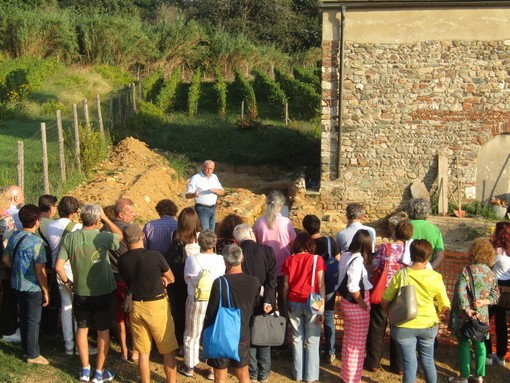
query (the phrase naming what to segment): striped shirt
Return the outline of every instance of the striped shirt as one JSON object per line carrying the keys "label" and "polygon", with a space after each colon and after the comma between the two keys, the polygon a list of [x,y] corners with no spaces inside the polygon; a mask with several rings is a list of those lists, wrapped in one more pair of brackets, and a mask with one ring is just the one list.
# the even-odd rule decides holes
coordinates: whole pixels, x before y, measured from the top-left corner
{"label": "striped shirt", "polygon": [[143,229],[145,236],[145,248],[149,250],[158,251],[163,255],[165,255],[171,244],[173,234],[177,229],[177,220],[171,216],[163,216],[159,219],[146,223]]}

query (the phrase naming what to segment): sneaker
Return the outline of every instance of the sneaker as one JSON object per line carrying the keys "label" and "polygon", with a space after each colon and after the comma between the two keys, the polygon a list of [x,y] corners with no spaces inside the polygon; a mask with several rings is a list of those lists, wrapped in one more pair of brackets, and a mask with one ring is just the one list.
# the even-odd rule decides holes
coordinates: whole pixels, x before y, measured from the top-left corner
{"label": "sneaker", "polygon": [[49,361],[41,355],[37,356],[39,357],[33,358],[27,358],[26,360],[28,364],[33,364],[48,365],[49,363]]}
{"label": "sneaker", "polygon": [[491,356],[487,356],[486,359],[485,363],[487,367],[488,366],[493,365],[493,358]]}
{"label": "sneaker", "polygon": [[268,375],[264,378],[260,377],[258,381],[261,383],[268,383],[269,381],[269,376],[271,375],[271,371],[269,371]]}
{"label": "sneaker", "polygon": [[448,378],[448,382],[453,383],[468,383],[468,379],[460,376],[456,376],[454,377],[450,377]]}
{"label": "sneaker", "polygon": [[214,371],[212,368],[208,370],[207,379],[213,381],[214,381]]}
{"label": "sneaker", "polygon": [[95,371],[94,377],[92,381],[94,383],[99,383],[108,382],[113,380],[115,376],[115,374],[112,370],[105,369],[101,372]]}
{"label": "sneaker", "polygon": [[326,362],[330,364],[333,363],[333,362],[336,358],[335,354],[331,354],[326,356]]}
{"label": "sneaker", "polygon": [[177,371],[188,377],[193,377],[194,375],[194,368],[188,368],[184,363],[177,368]]}
{"label": "sneaker", "polygon": [[[73,348],[69,349],[65,349],[64,353],[66,354],[64,355],[71,356],[75,354],[75,352]],[[77,354],[77,351],[76,352]]]}
{"label": "sneaker", "polygon": [[484,383],[484,381],[483,377],[479,376],[470,376],[468,379],[468,383]]}
{"label": "sneaker", "polygon": [[2,340],[5,342],[12,343],[20,343],[21,341],[20,329],[18,327],[15,332],[16,333],[14,333],[10,335],[6,335],[2,336]]}
{"label": "sneaker", "polygon": [[78,380],[85,382],[89,382],[90,380],[90,375],[91,371],[90,366],[88,367],[82,368],[80,374],[80,379]]}
{"label": "sneaker", "polygon": [[[88,350],[89,348],[89,355],[95,355],[99,352],[98,351],[97,347],[93,347],[89,345]],[[76,355],[78,355],[78,353],[76,350]]]}
{"label": "sneaker", "polygon": [[503,366],[505,366],[505,361],[504,357],[500,357],[496,354],[494,353],[490,356],[492,356],[492,360],[498,365]]}

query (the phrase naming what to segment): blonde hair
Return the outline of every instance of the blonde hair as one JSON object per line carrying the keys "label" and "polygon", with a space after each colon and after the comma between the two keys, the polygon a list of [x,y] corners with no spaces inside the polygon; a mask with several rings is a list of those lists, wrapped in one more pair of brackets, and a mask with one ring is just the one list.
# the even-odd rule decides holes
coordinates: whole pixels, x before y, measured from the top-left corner
{"label": "blonde hair", "polygon": [[10,193],[8,188],[4,187],[3,187],[1,188],[0,189],[0,209],[3,209],[3,207],[8,207],[8,206],[10,202]]}
{"label": "blonde hair", "polygon": [[484,264],[490,267],[494,264],[495,258],[495,250],[489,240],[484,238],[479,238],[474,240],[469,248],[468,252],[472,264]]}

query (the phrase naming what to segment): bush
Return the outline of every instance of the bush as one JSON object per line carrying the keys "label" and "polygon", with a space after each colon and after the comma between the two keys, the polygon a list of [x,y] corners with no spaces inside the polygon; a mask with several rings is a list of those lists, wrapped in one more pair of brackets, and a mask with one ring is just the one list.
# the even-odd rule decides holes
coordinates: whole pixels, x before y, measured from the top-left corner
{"label": "bush", "polygon": [[197,68],[193,75],[192,80],[190,87],[188,91],[188,116],[192,117],[196,116],[197,112],[197,104],[199,100],[200,96],[200,92],[202,73],[201,69]]}
{"label": "bush", "polygon": [[312,86],[319,95],[322,91],[321,86],[321,81],[320,72],[317,74],[317,70],[304,68],[299,68],[295,67],[293,71],[294,78],[304,83],[306,83]]}
{"label": "bush", "polygon": [[171,75],[167,80],[162,86],[158,96],[157,97],[157,105],[165,111],[169,111],[173,109],[178,87],[181,81],[181,72],[180,68],[175,68]]}
{"label": "bush", "polygon": [[265,99],[270,101],[278,108],[283,112],[287,99],[286,95],[277,83],[271,79],[266,75],[260,71],[254,69],[253,73],[255,77],[253,83],[253,87],[257,97],[260,99]]}
{"label": "bush", "polygon": [[300,118],[311,119],[320,115],[320,108],[321,98],[311,85],[302,82],[297,80],[278,69],[275,69],[275,80],[279,83],[289,100],[289,107],[291,110],[292,114]]}
{"label": "bush", "polygon": [[142,87],[144,94],[145,100],[153,103],[157,103],[157,99],[160,93],[164,83],[164,79],[160,70],[156,70],[142,80]]}
{"label": "bush", "polygon": [[47,78],[58,71],[61,65],[52,60],[41,60],[31,57],[24,57],[19,59],[7,60],[0,62],[0,100],[8,100],[16,102],[22,101],[25,98],[34,90],[39,89]]}
{"label": "bush", "polygon": [[97,165],[108,156],[109,148],[111,143],[110,141],[110,137],[106,135],[102,135],[99,131],[95,130],[90,126],[80,126],[80,154],[82,171],[86,176],[90,176]]}
{"label": "bush", "polygon": [[218,67],[216,66],[212,69],[214,69],[215,77],[215,81],[213,87],[215,92],[218,105],[218,112],[220,116],[224,119],[226,115],[227,103],[227,85]]}
{"label": "bush", "polygon": [[235,78],[234,85],[237,90],[240,94],[245,102],[245,105],[247,109],[248,115],[250,119],[256,119],[258,114],[257,110],[257,106],[255,93],[253,88],[245,76],[241,73],[239,69],[235,69]]}

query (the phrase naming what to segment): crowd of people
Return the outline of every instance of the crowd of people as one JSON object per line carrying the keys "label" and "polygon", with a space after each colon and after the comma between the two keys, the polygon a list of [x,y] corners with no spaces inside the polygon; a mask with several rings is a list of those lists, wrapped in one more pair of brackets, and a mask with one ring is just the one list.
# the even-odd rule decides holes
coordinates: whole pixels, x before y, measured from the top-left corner
{"label": "crowd of people", "polygon": [[[476,239],[469,249],[470,262],[459,276],[451,305],[441,274],[435,270],[444,259],[444,246],[440,230],[427,220],[431,204],[424,199],[410,200],[408,218],[398,223],[389,243],[376,244],[376,230],[364,224],[365,212],[361,203],[350,203],[346,209],[347,227],[334,238],[321,234],[321,221],[315,214],[304,217],[301,230],[297,230],[285,215],[286,197],[278,190],[267,195],[265,213],[251,226],[235,214],[228,215],[216,226],[216,202],[225,193],[214,171],[214,161],[205,161],[201,172],[191,178],[185,195],[196,203],[179,211],[173,200],[165,199],[157,203],[156,210],[160,217],[141,226],[135,223],[136,207],[131,199],[122,198],[109,208],[91,204],[82,205],[74,196],[41,195],[37,205],[24,203],[23,190],[14,185],[0,189],[0,249],[3,256],[0,271],[3,298],[0,328],[5,342],[21,342],[24,358],[28,364],[49,364],[39,348],[39,332],[56,335],[60,321],[65,355],[80,355],[80,381],[110,382],[116,374],[106,367],[110,344],[110,329],[114,329],[120,346],[120,359],[137,363],[141,382],[150,382],[150,351],[154,344],[163,356],[163,367],[168,382],[175,383],[177,372],[192,378],[201,360],[201,337],[203,330],[215,321],[222,292],[220,276],[229,285],[231,302],[241,313],[239,360],[208,359],[207,379],[225,382],[229,364],[241,383],[267,383],[270,379],[272,350],[292,350],[292,376],[295,381],[319,382],[321,361],[331,363],[337,358],[335,325],[335,301],[340,291],[340,313],[344,321],[340,383],[361,383],[362,370],[375,371],[380,368],[389,309],[404,279],[416,288],[417,316],[403,323],[390,324],[390,369],[406,383],[415,381],[420,362],[426,383],[437,382],[434,354],[440,318],[449,314],[451,331],[458,341],[459,376],[451,377],[450,382],[484,382],[485,366],[495,363],[504,365],[508,341],[505,309],[498,306],[500,288],[510,287],[510,222],[499,222],[491,239]],[[254,345],[250,342],[250,318],[256,315],[275,315],[286,317],[290,335],[277,347]],[[492,342],[469,341],[459,329],[467,318],[476,318],[488,322],[493,315],[496,321],[496,353],[492,353]],[[370,299],[377,282],[373,275],[384,275],[381,302]],[[309,302],[310,293],[319,294],[324,310],[313,311]],[[89,344],[89,328],[97,334],[97,349]],[[470,368],[470,345],[474,351],[476,368],[473,375]],[[471,278],[476,286],[475,295],[469,289]],[[183,356],[183,363],[177,366],[176,355]],[[97,353],[92,369],[89,356]]]}

